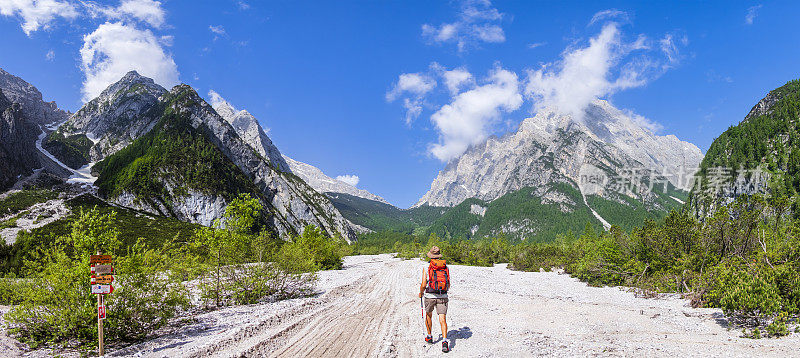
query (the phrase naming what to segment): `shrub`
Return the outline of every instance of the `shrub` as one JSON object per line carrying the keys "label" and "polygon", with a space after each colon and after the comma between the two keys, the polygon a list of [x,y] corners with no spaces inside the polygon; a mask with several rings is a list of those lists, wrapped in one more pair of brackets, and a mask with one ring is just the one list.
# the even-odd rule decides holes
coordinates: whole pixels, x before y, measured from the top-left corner
{"label": "shrub", "polygon": [[[90,293],[89,278],[89,255],[97,251],[113,252],[118,246],[117,231],[109,225],[113,220],[113,214],[101,214],[95,210],[81,212],[77,220],[73,223],[69,234],[59,237],[56,242],[32,252],[24,267],[25,278],[19,279],[12,284],[19,295],[10,299],[19,303],[5,317],[9,324],[10,332],[34,347],[47,343],[77,344],[83,346],[94,346],[97,337],[96,318],[97,297]],[[144,249],[144,245],[140,243],[132,248],[128,255],[117,258],[116,292],[106,297],[109,310],[107,336],[109,341],[138,339],[160,327],[187,303],[182,287],[156,272],[169,257],[157,251]]]}

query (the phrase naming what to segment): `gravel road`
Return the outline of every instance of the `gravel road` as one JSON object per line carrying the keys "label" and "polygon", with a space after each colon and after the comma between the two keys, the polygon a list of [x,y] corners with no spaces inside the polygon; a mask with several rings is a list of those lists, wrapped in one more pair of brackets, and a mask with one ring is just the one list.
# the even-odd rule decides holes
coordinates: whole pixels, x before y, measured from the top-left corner
{"label": "gravel road", "polygon": [[[501,265],[488,268],[451,265],[452,279],[448,317],[449,335],[454,341],[453,350],[446,355],[455,357],[534,356],[572,357],[577,356],[694,356],[743,357],[765,356],[786,357],[795,355],[800,349],[800,333],[779,339],[753,340],[739,337],[742,332],[728,329],[720,311],[713,309],[696,309],[689,307],[687,301],[674,297],[655,299],[638,298],[624,289],[590,287],[568,276],[552,272],[514,272]],[[112,352],[108,356],[164,357],[243,357],[259,356],[282,357],[441,357],[440,344],[425,344],[421,315],[417,293],[423,262],[414,260],[403,261],[387,255],[346,257],[344,270],[320,272],[317,288],[321,293],[314,297],[257,305],[233,307],[201,315],[194,321],[158,338]],[[441,332],[434,322],[434,338]]]}

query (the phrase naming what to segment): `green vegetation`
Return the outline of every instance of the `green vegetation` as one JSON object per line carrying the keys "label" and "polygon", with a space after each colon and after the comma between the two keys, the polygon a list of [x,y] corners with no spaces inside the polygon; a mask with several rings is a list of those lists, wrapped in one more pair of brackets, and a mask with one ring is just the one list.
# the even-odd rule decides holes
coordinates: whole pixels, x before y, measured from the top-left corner
{"label": "green vegetation", "polygon": [[[562,203],[543,203],[541,198],[534,193],[535,189],[528,187],[507,194],[489,203],[472,197],[451,208],[424,206],[406,210],[398,209],[390,205],[345,194],[329,193],[334,206],[350,221],[378,232],[393,232],[425,236],[433,234],[446,239],[459,239],[505,237],[509,239],[544,242],[554,240],[559,234],[581,231],[587,223],[598,227],[602,226],[584,203],[579,191],[567,183],[554,183],[545,194],[563,198]],[[596,196],[587,197],[589,205],[609,221],[628,230],[638,225],[645,219],[659,219],[664,217],[670,209],[680,207],[680,203],[669,197],[673,196],[685,199],[687,194],[670,186],[668,194],[657,190],[655,201],[664,208],[647,210],[643,204],[627,197],[622,197],[623,204]],[[473,207],[485,211],[482,215],[473,211]]]}
{"label": "green vegetation", "polygon": [[[113,197],[125,193],[131,193],[165,216],[175,216],[171,209],[174,198],[188,195],[190,189],[206,194],[219,195],[230,201],[243,192],[259,198],[260,192],[253,182],[211,142],[205,126],[194,128],[188,113],[174,108],[187,108],[192,104],[185,93],[181,92],[168,99],[162,104],[150,110],[161,114],[161,118],[152,130],[126,147],[95,165],[92,170],[100,173],[95,185],[99,188],[100,195]],[[181,186],[171,191],[167,189],[166,183],[180,183]],[[163,207],[167,212],[161,212]]]}
{"label": "green vegetation", "polygon": [[627,234],[615,226],[610,231],[599,234],[587,229],[580,238],[561,237],[553,243],[519,247],[512,257],[512,264],[516,269],[531,270],[561,266],[570,274],[596,285],[626,285],[658,292],[679,292],[689,296],[697,306],[722,308],[726,314],[742,320],[743,324],[764,328],[765,323],[769,323],[767,334],[777,336],[786,330],[782,327],[787,317],[797,318],[800,312],[800,253],[796,250],[800,242],[800,222],[775,215],[777,209],[759,197],[741,197],[729,206],[721,206],[713,216],[702,222],[697,221],[685,210],[673,211],[659,223],[647,219],[644,225]]}
{"label": "green vegetation", "polygon": [[[81,211],[68,223],[66,231],[43,239],[44,232],[30,233],[38,246],[30,247],[19,272],[5,271],[7,277],[0,280],[0,304],[14,305],[9,313],[5,315],[11,334],[34,347],[45,344],[75,347],[88,351],[96,345],[96,297],[90,293],[88,281],[89,255],[98,251],[113,253],[115,270],[114,293],[106,296],[108,315],[105,337],[110,345],[140,340],[193,308],[214,309],[225,306],[296,297],[310,294],[316,270],[342,267],[342,256],[351,252],[342,239],[325,238],[321,231],[313,227],[306,227],[302,235],[288,242],[275,239],[260,220],[262,209],[259,200],[241,194],[230,203],[223,218],[212,227],[200,227],[187,237],[181,235],[162,241],[142,237],[131,244],[121,238],[121,232],[117,227],[118,211],[95,209]],[[200,290],[198,298],[188,287],[196,285]]]}
{"label": "green vegetation", "polygon": [[429,225],[443,213],[447,208],[424,206],[403,210],[388,204],[341,193],[328,193],[331,201],[336,208],[346,218],[355,224],[369,228],[375,231],[392,231],[410,233],[420,227],[425,227]]}
{"label": "green vegetation", "polygon": [[45,202],[57,198],[57,193],[47,189],[31,188],[12,193],[0,200],[0,217],[12,214],[15,214],[27,209],[34,204]]}
{"label": "green vegetation", "polygon": [[790,198],[793,214],[800,215],[798,193],[800,193],[800,130],[797,119],[800,115],[800,80],[794,80],[771,92],[769,95],[778,99],[768,110],[766,114],[749,118],[735,126],[731,127],[714,140],[701,163],[698,175],[703,185],[702,191],[708,189],[711,171],[716,167],[731,168],[732,172],[726,173],[726,179],[731,180],[739,171],[750,170],[760,167],[770,173],[777,174],[770,189],[776,194]]}
{"label": "green vegetation", "polygon": [[89,194],[85,194],[69,200],[64,203],[71,209],[72,214],[39,228],[19,234],[14,245],[6,245],[0,242],[0,272],[10,272],[19,275],[23,269],[24,262],[31,254],[39,248],[48,246],[57,241],[58,237],[68,234],[74,222],[80,218],[82,213],[94,210],[102,214],[116,213],[110,219],[117,232],[117,237],[120,242],[120,250],[114,254],[124,254],[128,248],[136,244],[140,237],[146,237],[148,248],[157,248],[172,240],[187,241],[200,226],[195,224],[187,223],[171,218],[153,215],[128,209],[115,207]]}
{"label": "green vegetation", "polygon": [[63,163],[73,169],[78,169],[90,162],[89,152],[94,143],[84,134],[78,134],[67,137],[60,131],[56,131],[49,134],[42,143],[42,147],[49,152]]}

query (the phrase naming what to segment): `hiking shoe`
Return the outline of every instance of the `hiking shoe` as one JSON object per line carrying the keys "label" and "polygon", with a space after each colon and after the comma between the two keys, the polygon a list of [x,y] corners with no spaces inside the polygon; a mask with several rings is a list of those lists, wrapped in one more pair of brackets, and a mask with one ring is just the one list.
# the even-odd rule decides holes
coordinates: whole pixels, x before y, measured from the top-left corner
{"label": "hiking shoe", "polygon": [[433,339],[431,335],[427,335],[425,338],[425,341],[428,343],[432,343],[430,344],[434,343]]}
{"label": "hiking shoe", "polygon": [[443,341],[442,344],[442,352],[446,353],[450,351],[447,341]]}

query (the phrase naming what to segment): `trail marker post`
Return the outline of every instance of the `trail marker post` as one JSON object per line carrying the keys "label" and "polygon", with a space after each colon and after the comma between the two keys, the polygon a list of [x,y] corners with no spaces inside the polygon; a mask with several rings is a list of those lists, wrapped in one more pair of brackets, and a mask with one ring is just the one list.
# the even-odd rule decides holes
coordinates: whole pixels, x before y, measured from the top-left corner
{"label": "trail marker post", "polygon": [[106,307],[104,303],[104,295],[112,293],[113,289],[112,283],[114,279],[113,274],[112,258],[111,255],[103,255],[98,251],[97,255],[90,255],[90,270],[91,274],[90,278],[91,290],[92,294],[97,294],[98,306],[97,316],[98,324],[98,352],[100,357],[104,357],[104,336],[103,321],[106,317]]}

